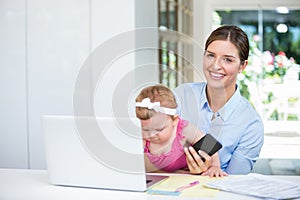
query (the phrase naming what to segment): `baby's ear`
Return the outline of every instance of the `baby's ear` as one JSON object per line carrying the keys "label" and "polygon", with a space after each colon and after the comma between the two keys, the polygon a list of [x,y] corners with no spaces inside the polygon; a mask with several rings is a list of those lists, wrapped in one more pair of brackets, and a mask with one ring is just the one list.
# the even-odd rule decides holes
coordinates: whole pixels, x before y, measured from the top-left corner
{"label": "baby's ear", "polygon": [[179,118],[178,114],[176,114],[172,116],[173,122],[173,126],[177,126],[179,119]]}
{"label": "baby's ear", "polygon": [[178,118],[178,114],[174,114],[176,115],[173,115],[172,119],[173,117],[173,120],[177,120]]}

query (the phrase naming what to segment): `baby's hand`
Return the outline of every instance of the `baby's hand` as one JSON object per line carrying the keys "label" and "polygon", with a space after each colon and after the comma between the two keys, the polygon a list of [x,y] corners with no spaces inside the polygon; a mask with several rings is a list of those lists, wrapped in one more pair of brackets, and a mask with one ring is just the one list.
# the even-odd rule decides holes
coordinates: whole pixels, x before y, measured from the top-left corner
{"label": "baby's hand", "polygon": [[222,171],[220,167],[221,166],[210,166],[207,171],[203,172],[201,175],[205,176],[208,175],[211,177],[221,177],[229,175],[227,173]]}

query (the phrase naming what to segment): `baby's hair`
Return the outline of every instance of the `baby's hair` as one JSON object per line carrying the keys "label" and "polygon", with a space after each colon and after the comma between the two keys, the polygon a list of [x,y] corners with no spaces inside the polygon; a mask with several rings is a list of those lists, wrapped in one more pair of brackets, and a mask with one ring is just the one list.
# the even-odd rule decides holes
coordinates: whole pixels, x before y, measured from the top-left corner
{"label": "baby's hair", "polygon": [[[167,87],[163,85],[159,84],[155,85],[146,87],[142,89],[138,96],[136,98],[136,102],[141,102],[144,98],[149,98],[151,102],[160,102],[160,106],[163,107],[176,109],[177,105],[175,97],[172,91]],[[141,107],[136,107],[136,117],[142,120],[147,120],[151,118],[156,112],[155,110]]]}

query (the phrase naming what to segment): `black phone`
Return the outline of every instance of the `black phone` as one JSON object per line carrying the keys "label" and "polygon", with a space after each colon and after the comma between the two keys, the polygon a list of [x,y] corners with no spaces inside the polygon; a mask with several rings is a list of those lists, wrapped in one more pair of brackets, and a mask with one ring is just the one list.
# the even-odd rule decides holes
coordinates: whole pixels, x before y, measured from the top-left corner
{"label": "black phone", "polygon": [[[218,150],[222,148],[222,144],[210,134],[207,134],[199,140],[194,144],[192,146],[196,151],[197,153],[200,149],[201,150],[205,152],[210,156],[211,156],[217,152]],[[201,159],[204,161],[206,160],[200,155]]]}

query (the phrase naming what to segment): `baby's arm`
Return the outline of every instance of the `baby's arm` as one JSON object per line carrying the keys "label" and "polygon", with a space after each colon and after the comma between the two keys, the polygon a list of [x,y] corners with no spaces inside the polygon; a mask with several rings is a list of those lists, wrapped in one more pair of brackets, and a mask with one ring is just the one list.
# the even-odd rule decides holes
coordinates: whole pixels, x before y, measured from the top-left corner
{"label": "baby's arm", "polygon": [[146,154],[144,154],[144,158],[145,164],[146,172],[156,172],[159,170],[151,163]]}
{"label": "baby's arm", "polygon": [[[207,170],[202,173],[202,175],[208,175],[211,177],[215,176],[216,177],[222,177],[227,175],[226,173],[221,170],[219,157],[218,152],[211,156],[211,158],[210,159],[208,154],[204,152],[205,156],[200,155],[205,158],[207,162],[200,162],[198,158],[197,164],[193,158],[189,159],[192,160],[190,164],[190,162],[188,162],[189,168],[191,172],[198,172],[195,170],[193,170],[192,165],[196,166],[200,163],[202,167],[197,170],[205,168],[202,165],[208,166]],[[185,128],[183,131],[183,135],[184,134],[186,138],[188,143],[193,144],[195,143],[205,135],[193,125],[189,123]],[[202,154],[203,152],[199,152]]]}
{"label": "baby's arm", "polygon": [[159,169],[149,160],[148,156],[144,153],[144,161],[145,165],[146,173],[164,173],[165,171]]}
{"label": "baby's arm", "polygon": [[195,126],[189,123],[188,124],[185,128],[184,127],[182,134],[183,132],[183,134],[186,138],[187,142],[190,144],[194,144],[195,143],[205,135],[202,131],[198,130]]}

